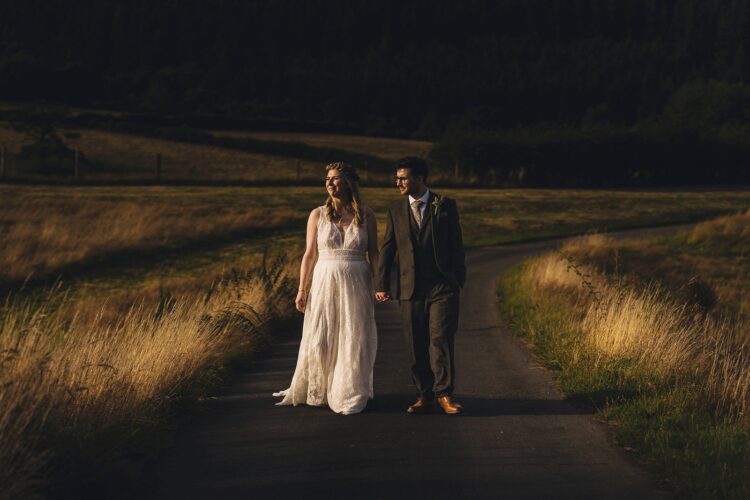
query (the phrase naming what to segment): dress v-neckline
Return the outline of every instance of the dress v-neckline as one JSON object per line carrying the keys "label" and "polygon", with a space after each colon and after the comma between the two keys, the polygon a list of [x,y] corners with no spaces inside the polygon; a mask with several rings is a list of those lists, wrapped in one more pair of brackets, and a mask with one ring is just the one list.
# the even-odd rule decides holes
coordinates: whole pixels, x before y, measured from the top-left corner
{"label": "dress v-neckline", "polygon": [[349,230],[349,228],[353,225],[354,221],[353,220],[347,225],[346,229],[342,230],[339,227],[335,222],[331,221],[331,223],[341,238],[341,246],[343,247],[345,243],[345,241],[346,235]]}

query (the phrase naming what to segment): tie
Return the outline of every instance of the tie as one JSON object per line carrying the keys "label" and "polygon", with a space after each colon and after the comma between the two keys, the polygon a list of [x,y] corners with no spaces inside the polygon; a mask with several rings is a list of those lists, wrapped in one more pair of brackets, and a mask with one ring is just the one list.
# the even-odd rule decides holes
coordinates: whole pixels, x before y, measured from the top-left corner
{"label": "tie", "polygon": [[412,210],[417,226],[421,228],[422,218],[421,208],[423,204],[422,200],[415,200],[411,205]]}

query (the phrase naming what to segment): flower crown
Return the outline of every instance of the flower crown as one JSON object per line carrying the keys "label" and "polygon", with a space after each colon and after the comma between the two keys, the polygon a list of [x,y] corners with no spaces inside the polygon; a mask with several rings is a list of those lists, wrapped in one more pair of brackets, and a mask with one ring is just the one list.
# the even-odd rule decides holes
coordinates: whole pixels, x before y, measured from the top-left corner
{"label": "flower crown", "polygon": [[336,170],[346,177],[350,180],[355,182],[359,182],[360,178],[351,164],[343,162],[335,162],[327,165],[326,170]]}

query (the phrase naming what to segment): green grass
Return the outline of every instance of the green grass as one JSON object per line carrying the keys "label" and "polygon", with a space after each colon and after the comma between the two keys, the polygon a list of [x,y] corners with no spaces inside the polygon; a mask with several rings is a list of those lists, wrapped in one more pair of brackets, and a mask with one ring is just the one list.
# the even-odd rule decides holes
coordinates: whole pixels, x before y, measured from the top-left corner
{"label": "green grass", "polygon": [[498,292],[502,314],[509,322],[513,330],[526,340],[538,357],[551,369],[557,372],[561,388],[568,398],[594,407],[599,417],[612,423],[617,442],[621,445],[636,450],[656,474],[666,478],[667,484],[678,498],[747,498],[750,492],[750,432],[740,424],[725,421],[704,404],[692,381],[663,379],[636,367],[626,359],[609,359],[586,348],[575,320],[581,313],[562,297],[531,292],[522,278],[522,264],[503,276]]}

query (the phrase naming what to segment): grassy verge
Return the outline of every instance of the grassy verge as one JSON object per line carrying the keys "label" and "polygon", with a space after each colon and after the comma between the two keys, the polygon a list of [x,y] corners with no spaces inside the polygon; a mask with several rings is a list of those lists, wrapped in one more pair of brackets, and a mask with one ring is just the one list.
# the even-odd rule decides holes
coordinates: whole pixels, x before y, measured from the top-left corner
{"label": "grassy verge", "polygon": [[134,481],[144,460],[167,436],[166,425],[174,411],[196,399],[220,379],[230,364],[245,359],[268,343],[271,329],[289,316],[288,299],[295,288],[288,276],[289,268],[282,259],[252,271],[227,273],[202,290],[176,296],[166,293],[156,303],[141,300],[121,315],[107,316],[105,305],[69,303],[63,294],[52,292],[42,304],[21,300],[6,302],[0,314],[0,354],[2,362],[0,401],[0,484],[3,498],[25,498],[41,491],[60,497],[79,497],[99,493],[116,476]]}
{"label": "grassy verge", "polygon": [[[671,250],[662,254],[664,261],[671,261],[671,274],[654,259],[647,259],[651,266],[638,268],[637,259],[612,250],[629,244],[614,241],[609,248],[596,237],[577,241],[563,248],[561,254],[546,255],[517,267],[503,278],[499,291],[502,314],[548,366],[558,372],[561,386],[568,397],[594,406],[599,416],[613,423],[618,443],[635,450],[669,481],[678,498],[747,498],[750,493],[750,342],[746,318],[735,314],[739,308],[720,304],[738,299],[734,294],[718,294],[718,304],[709,309],[698,301],[691,301],[683,288],[674,288],[678,274],[684,282],[690,282],[691,269],[679,268],[683,255],[704,251],[705,240],[695,239],[699,234],[711,234],[715,250],[722,249],[713,265],[721,266],[722,256],[737,250],[733,245],[718,245],[717,234],[729,241],[744,232],[743,214],[708,222],[673,239],[636,244],[641,258],[650,248],[652,257],[665,245]],[[677,242],[690,247],[679,252]]]}

